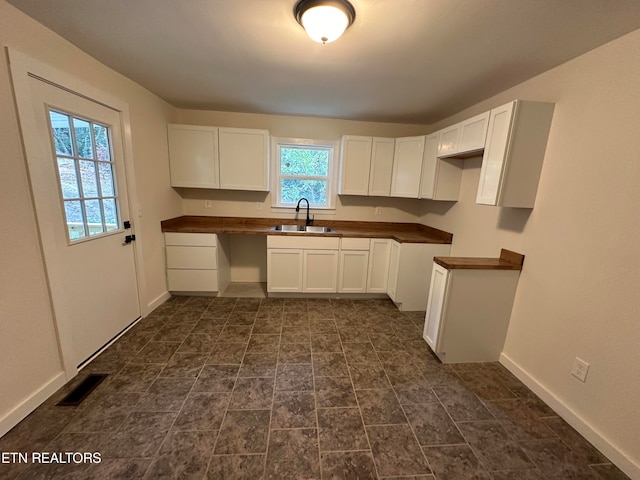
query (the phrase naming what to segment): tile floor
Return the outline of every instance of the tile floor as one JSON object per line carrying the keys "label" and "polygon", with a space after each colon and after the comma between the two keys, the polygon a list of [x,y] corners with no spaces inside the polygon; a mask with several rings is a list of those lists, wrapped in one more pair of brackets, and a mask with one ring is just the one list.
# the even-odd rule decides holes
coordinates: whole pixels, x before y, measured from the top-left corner
{"label": "tile floor", "polygon": [[[0,440],[0,452],[99,452],[103,461],[98,464],[0,464],[0,478],[26,479],[56,478],[241,479],[331,479],[496,480],[569,479],[615,480],[628,478],[498,363],[443,366],[430,353],[421,336],[423,313],[401,313],[387,300],[295,300],[243,298],[173,297],[87,366],[77,377]],[[54,405],[80,380],[91,371],[110,375],[79,407],[62,407]]]}

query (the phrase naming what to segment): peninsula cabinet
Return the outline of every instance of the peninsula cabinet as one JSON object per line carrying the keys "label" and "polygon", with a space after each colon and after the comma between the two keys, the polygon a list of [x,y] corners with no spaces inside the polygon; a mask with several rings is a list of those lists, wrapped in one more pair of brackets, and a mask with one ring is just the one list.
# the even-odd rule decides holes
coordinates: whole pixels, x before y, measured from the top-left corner
{"label": "peninsula cabinet", "polygon": [[424,311],[427,306],[427,299],[432,276],[433,258],[437,256],[449,255],[450,249],[450,244],[400,243],[390,240],[390,254],[387,293],[401,311]]}
{"label": "peninsula cabinet", "polygon": [[518,280],[524,256],[510,252],[511,260],[503,260],[502,256],[506,253],[504,249],[500,259],[445,257],[438,257],[434,259],[423,332],[423,338],[443,363],[487,362],[498,361],[504,345]]}
{"label": "peninsula cabinet", "polygon": [[335,293],[337,289],[339,246],[341,239],[334,237],[267,236],[267,292],[272,293],[293,293],[297,292],[310,293]]}
{"label": "peninsula cabinet", "polygon": [[495,206],[532,208],[534,204],[543,162],[555,104],[517,100],[491,110],[485,148],[482,163],[476,203]]}
{"label": "peninsula cabinet", "polygon": [[164,236],[165,240],[166,267],[168,291],[175,293],[194,294],[213,294],[223,292],[230,283],[229,248],[227,237],[215,234],[166,232]]}
{"label": "peninsula cabinet", "polygon": [[346,135],[342,137],[341,146],[341,162],[339,194],[348,195],[375,196],[390,196],[395,139],[391,138]]}
{"label": "peninsula cabinet", "polygon": [[191,125],[168,124],[168,140],[171,186],[176,187],[269,191],[269,134],[267,130],[225,128]]}
{"label": "peninsula cabinet", "polygon": [[391,197],[419,198],[421,175],[425,141],[425,136],[417,136],[415,137],[407,137],[397,138],[395,142],[394,157],[391,184]]}

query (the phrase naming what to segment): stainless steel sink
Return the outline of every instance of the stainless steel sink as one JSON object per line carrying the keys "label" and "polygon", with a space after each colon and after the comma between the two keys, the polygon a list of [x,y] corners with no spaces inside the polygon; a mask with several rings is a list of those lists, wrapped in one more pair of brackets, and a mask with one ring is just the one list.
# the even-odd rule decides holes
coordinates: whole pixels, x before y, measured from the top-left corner
{"label": "stainless steel sink", "polygon": [[276,231],[288,232],[311,233],[328,233],[333,231],[330,227],[314,226],[292,225],[278,225],[273,228]]}

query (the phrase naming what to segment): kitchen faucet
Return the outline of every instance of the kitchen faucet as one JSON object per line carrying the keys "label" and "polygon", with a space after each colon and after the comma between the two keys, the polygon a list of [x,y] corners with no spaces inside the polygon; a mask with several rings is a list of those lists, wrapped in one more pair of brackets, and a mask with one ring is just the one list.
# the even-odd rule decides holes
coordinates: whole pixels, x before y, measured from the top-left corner
{"label": "kitchen faucet", "polygon": [[314,222],[310,219],[309,212],[309,200],[303,197],[299,199],[299,200],[296,207],[296,212],[299,212],[300,208],[300,204],[303,200],[306,201],[307,205],[306,217],[305,226],[309,226]]}

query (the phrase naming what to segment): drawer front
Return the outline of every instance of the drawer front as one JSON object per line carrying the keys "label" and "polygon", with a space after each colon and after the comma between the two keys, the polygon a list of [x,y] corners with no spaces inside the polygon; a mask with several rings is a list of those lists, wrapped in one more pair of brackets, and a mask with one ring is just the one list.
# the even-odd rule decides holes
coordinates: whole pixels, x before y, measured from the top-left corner
{"label": "drawer front", "polygon": [[218,292],[218,270],[190,270],[168,269],[167,274],[168,290],[177,292],[181,291],[188,292]]}
{"label": "drawer front", "polygon": [[368,251],[370,244],[370,238],[342,238],[340,246],[341,250],[364,250]]}
{"label": "drawer front", "polygon": [[216,246],[217,243],[216,234],[194,233],[185,233],[167,232],[164,234],[165,238],[165,245],[201,246]]}
{"label": "drawer front", "polygon": [[167,268],[174,269],[185,269],[206,270],[217,269],[217,247],[185,246],[167,245],[166,250]]}
{"label": "drawer front", "polygon": [[339,250],[340,238],[336,237],[304,236],[267,236],[267,248],[278,248],[285,249],[289,248],[296,249],[316,249]]}

